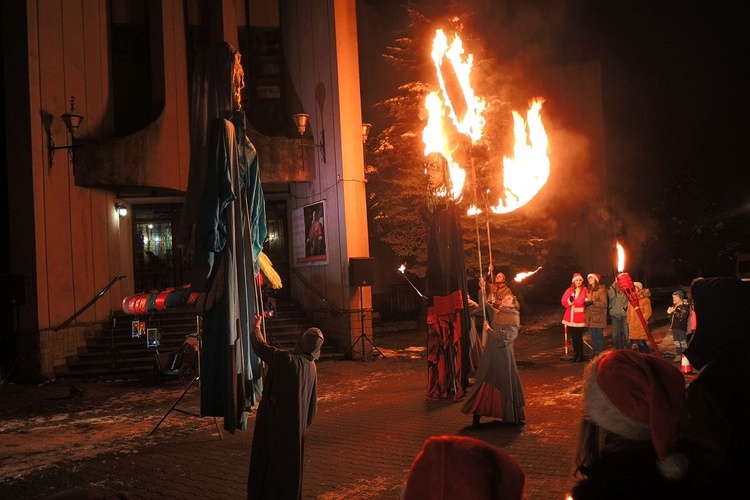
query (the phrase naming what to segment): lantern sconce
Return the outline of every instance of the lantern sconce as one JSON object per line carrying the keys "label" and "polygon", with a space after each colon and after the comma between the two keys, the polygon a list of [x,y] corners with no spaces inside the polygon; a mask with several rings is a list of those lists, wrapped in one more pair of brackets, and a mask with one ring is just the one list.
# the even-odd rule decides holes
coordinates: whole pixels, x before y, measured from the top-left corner
{"label": "lantern sconce", "polygon": [[313,144],[302,142],[303,137],[306,131],[309,120],[309,115],[304,113],[294,114],[292,118],[300,135],[300,142],[299,146],[300,150],[300,156],[303,157],[302,148],[305,147],[313,147],[320,148],[321,161],[325,164],[326,162],[325,135],[324,129],[321,129],[321,138],[319,143]]}
{"label": "lantern sconce", "polygon": [[362,144],[364,165],[367,172],[367,142],[371,128],[371,124],[367,123],[362,123]]}
{"label": "lantern sconce", "polygon": [[121,219],[127,216],[128,212],[128,209],[126,205],[121,203],[116,203],[115,206],[116,211],[118,215]]}
{"label": "lantern sconce", "polygon": [[363,123],[362,126],[362,136],[363,144],[367,144],[366,143],[368,139],[372,124],[368,123]]}
{"label": "lantern sconce", "polygon": [[69,157],[72,164],[74,164],[74,149],[81,146],[80,144],[73,144],[73,140],[75,139],[75,132],[79,127],[83,120],[83,116],[75,113],[75,97],[71,95],[70,102],[70,112],[62,113],[61,117],[71,138],[69,145],[63,146],[55,146],[52,130],[48,129],[49,168],[52,168],[55,154],[57,150],[63,149],[68,151]]}

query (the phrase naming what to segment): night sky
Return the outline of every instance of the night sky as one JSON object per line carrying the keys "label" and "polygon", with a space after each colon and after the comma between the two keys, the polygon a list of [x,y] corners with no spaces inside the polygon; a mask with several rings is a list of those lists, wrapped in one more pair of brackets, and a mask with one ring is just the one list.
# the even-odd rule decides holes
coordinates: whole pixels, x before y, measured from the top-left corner
{"label": "night sky", "polygon": [[[627,2],[607,2],[592,0],[545,1],[525,0],[479,0],[470,2],[482,21],[496,58],[521,60],[532,71],[535,64],[595,60],[601,62],[608,169],[610,173],[610,194],[637,203],[651,203],[665,184],[673,183],[675,176],[692,176],[701,184],[703,195],[732,211],[743,208],[750,219],[747,162],[748,126],[744,73],[748,43],[738,5],[730,8],[707,2],[643,1]],[[406,16],[399,0],[360,0],[360,51],[363,57],[362,86],[364,120],[373,122],[375,134],[382,128],[382,119],[367,105],[393,94],[395,81],[391,69],[379,58],[405,25]]]}

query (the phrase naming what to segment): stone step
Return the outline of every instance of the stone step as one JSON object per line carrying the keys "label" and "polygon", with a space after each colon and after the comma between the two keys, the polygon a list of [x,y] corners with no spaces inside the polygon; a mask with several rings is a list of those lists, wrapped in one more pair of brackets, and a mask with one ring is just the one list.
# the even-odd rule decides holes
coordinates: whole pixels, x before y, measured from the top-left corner
{"label": "stone step", "polygon": [[[68,356],[65,365],[55,367],[55,378],[84,378],[114,375],[135,375],[145,378],[160,374],[160,368],[167,364],[173,353],[180,351],[188,338],[195,337],[198,328],[195,311],[191,309],[176,311],[162,311],[157,313],[135,317],[119,313],[115,315],[115,327],[109,330],[99,332],[86,343],[75,356]],[[312,324],[305,311],[292,302],[277,302],[276,316],[266,321],[266,330],[268,341],[279,347],[292,350],[300,337]],[[146,329],[157,328],[162,336],[159,346],[148,346],[146,336],[133,337],[131,322],[137,320],[146,322]],[[335,358],[344,357],[343,353],[338,353],[334,345],[324,346],[321,353],[321,358]]]}

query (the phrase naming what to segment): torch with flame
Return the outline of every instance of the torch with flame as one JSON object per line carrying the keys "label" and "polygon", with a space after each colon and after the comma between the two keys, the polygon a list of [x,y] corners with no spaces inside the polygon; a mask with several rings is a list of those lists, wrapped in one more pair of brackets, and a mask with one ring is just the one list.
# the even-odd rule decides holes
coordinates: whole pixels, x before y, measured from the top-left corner
{"label": "torch with flame", "polygon": [[656,344],[646,320],[640,308],[639,299],[631,277],[627,272],[624,272],[625,256],[623,247],[617,241],[618,267],[618,273],[616,279],[619,286],[636,312],[641,323],[645,330],[650,347],[654,354],[661,357],[661,354]]}
{"label": "torch with flame", "polygon": [[526,278],[535,274],[543,268],[540,265],[538,268],[533,271],[516,273],[517,274],[513,280],[519,283],[526,279]]}
{"label": "torch with flame", "polygon": [[420,297],[423,301],[427,302],[427,299],[411,281],[405,274],[405,269],[406,269],[404,264],[402,264],[398,269],[398,270],[402,275],[406,281],[407,281]]}

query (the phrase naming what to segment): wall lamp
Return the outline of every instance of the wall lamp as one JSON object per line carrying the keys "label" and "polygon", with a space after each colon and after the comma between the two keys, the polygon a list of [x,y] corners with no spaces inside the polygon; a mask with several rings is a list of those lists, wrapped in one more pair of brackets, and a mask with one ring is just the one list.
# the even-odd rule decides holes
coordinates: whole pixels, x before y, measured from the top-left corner
{"label": "wall lamp", "polygon": [[48,130],[49,167],[53,166],[53,161],[56,150],[64,149],[69,151],[68,152],[71,163],[74,163],[74,148],[81,146],[72,144],[73,140],[75,136],[75,132],[79,127],[83,120],[83,116],[75,113],[75,97],[71,95],[70,102],[70,112],[62,114],[61,118],[65,124],[67,131],[71,135],[70,145],[62,146],[55,146],[51,129]]}
{"label": "wall lamp", "polygon": [[368,139],[372,124],[368,123],[363,123],[362,126],[362,136],[363,144],[367,144],[366,143]]}
{"label": "wall lamp", "polygon": [[[294,114],[292,118],[300,135],[301,141],[306,131],[309,119],[309,115],[304,113]],[[302,155],[302,147],[315,147],[320,148],[321,161],[325,164],[326,162],[325,137],[325,131],[321,128],[321,138],[319,144],[313,144],[302,142],[300,142],[300,152]]]}
{"label": "wall lamp", "polygon": [[128,209],[127,206],[121,203],[116,203],[115,206],[116,211],[119,217],[122,218],[126,217],[128,213]]}

